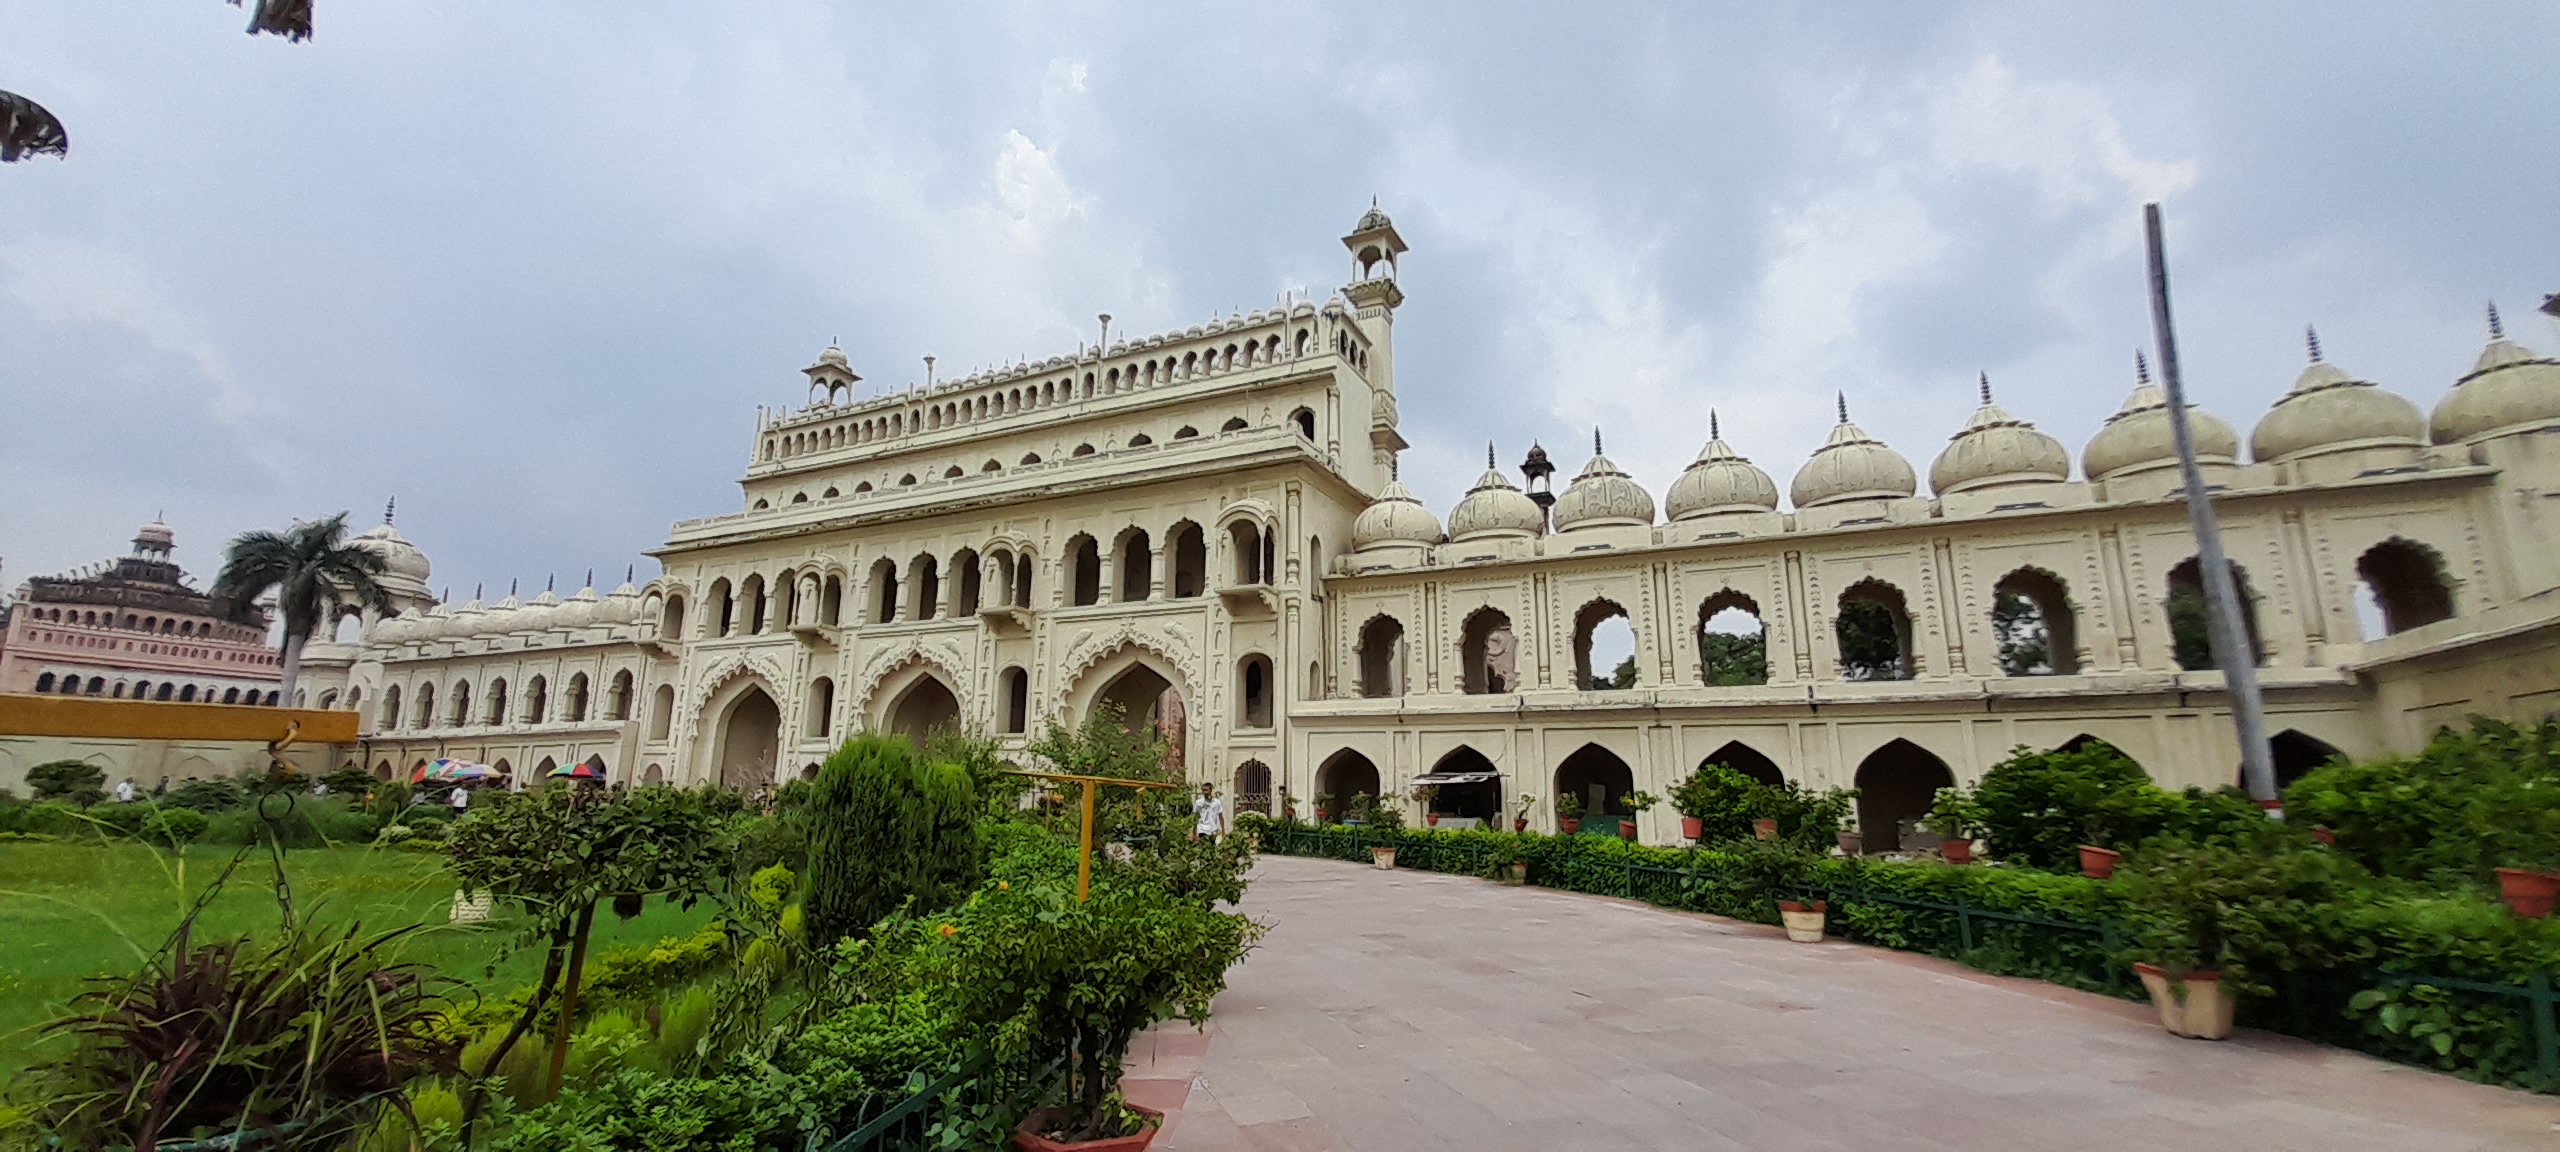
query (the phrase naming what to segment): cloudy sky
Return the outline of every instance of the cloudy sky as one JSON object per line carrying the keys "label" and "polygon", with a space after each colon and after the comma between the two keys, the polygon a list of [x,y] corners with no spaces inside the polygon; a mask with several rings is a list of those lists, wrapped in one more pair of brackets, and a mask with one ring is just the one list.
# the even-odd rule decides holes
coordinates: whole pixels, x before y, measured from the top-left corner
{"label": "cloudy sky", "polygon": [[1374,194],[1412,244],[1397,334],[1408,484],[1445,513],[1496,440],[1508,465],[1537,437],[1578,469],[1591,428],[1658,494],[1705,440],[1708,413],[1782,484],[1829,427],[1832,393],[1924,472],[1988,371],[2003,405],[2077,447],[2122,399],[2146,331],[2138,205],[2166,202],[2187,371],[2198,400],[2245,429],[2297,373],[2306,322],[2338,362],[2430,406],[2478,351],[2490,298],[2529,345],[2560,346],[2534,305],[2560,285],[2559,9],[2550,4],[1676,5],[879,5],[613,0],[320,1],[314,42],[244,37],[240,11],[210,0],[0,1],[0,86],[43,102],[69,125],[72,154],[0,170],[0,585],[122,551],[133,527],[163,509],[200,577],[230,533],[347,508],[368,524],[391,495],[446,586],[619,576],[675,519],[734,510],[756,404],[797,402],[801,367],[834,336],[874,382],[1064,351],[1109,311],[1119,332],[1178,326],[1343,281],[1342,234]]}

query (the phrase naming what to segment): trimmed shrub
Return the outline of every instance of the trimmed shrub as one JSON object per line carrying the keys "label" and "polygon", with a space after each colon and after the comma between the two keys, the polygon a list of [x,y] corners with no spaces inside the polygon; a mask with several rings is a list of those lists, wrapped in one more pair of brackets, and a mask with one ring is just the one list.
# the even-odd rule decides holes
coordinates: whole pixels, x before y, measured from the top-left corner
{"label": "trimmed shrub", "polygon": [[813,948],[826,949],[845,936],[861,933],[912,899],[921,913],[949,906],[974,887],[980,866],[975,821],[979,805],[964,771],[954,766],[921,763],[905,740],[864,734],[846,742],[825,763],[807,801],[809,884],[805,906],[808,937]]}
{"label": "trimmed shrub", "polygon": [[100,803],[104,798],[105,773],[96,766],[83,761],[66,759],[37,764],[28,770],[26,779],[36,801],[61,800],[85,806]]}

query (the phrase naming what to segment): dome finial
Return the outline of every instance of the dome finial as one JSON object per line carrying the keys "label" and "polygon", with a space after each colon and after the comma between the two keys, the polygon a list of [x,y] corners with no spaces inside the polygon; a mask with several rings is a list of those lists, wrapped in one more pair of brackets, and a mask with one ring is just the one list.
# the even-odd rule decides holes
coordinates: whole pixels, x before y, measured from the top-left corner
{"label": "dome finial", "polygon": [[1850,422],[1845,400],[1845,391],[1836,393],[1838,421],[1842,426]]}
{"label": "dome finial", "polygon": [[2493,299],[2487,303],[2487,317],[2490,335],[2493,340],[2504,338],[2503,325],[2496,305]]}
{"label": "dome finial", "polygon": [[592,567],[586,571],[585,583],[585,587],[592,588],[594,581]]}
{"label": "dome finial", "polygon": [[1599,426],[1595,425],[1594,432],[1594,455],[1599,456],[1603,455],[1601,430]]}
{"label": "dome finial", "polygon": [[384,519],[384,524],[388,526],[393,524],[396,505],[396,495],[387,500]]}
{"label": "dome finial", "polygon": [[1400,480],[1400,458],[1391,457],[1389,461],[1390,473],[1390,477],[1391,481]]}
{"label": "dome finial", "polygon": [[1496,451],[1494,442],[1489,439],[1487,450],[1487,462],[1489,471],[1499,468],[1496,462]]}
{"label": "dome finial", "polygon": [[2320,363],[2324,358],[2315,326],[2306,325],[2306,341],[2309,359],[2313,363]]}
{"label": "dome finial", "polygon": [[2142,350],[2137,349],[2135,354],[2136,358],[2138,385],[2147,385],[2151,383],[2151,377],[2146,356]]}
{"label": "dome finial", "polygon": [[636,570],[636,564],[632,565],[627,565],[625,584],[631,583]]}
{"label": "dome finial", "polygon": [[1991,390],[1987,376],[1987,369],[1979,372],[1979,392],[1981,406],[1990,407],[1993,403]]}
{"label": "dome finial", "polygon": [[1711,406],[1710,413],[1710,437],[1711,441],[1720,439],[1717,411]]}
{"label": "dome finial", "polygon": [[546,574],[546,593],[552,593],[556,591],[556,572]]}
{"label": "dome finial", "polygon": [[518,593],[518,587],[519,583],[517,578],[511,577],[510,584],[509,597],[514,598]]}

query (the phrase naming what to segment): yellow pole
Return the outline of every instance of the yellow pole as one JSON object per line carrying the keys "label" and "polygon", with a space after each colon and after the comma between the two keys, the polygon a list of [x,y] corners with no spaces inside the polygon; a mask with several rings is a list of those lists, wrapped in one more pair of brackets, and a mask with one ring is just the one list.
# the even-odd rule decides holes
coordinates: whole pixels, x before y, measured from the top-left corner
{"label": "yellow pole", "polygon": [[1090,778],[1082,782],[1081,806],[1082,810],[1081,846],[1079,864],[1078,901],[1083,902],[1088,898],[1092,863],[1095,810],[1095,784]]}

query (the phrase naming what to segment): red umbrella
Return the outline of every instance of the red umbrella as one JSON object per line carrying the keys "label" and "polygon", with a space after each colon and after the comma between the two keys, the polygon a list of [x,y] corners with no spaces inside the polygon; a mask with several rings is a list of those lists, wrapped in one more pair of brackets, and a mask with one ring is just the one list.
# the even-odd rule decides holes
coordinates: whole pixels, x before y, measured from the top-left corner
{"label": "red umbrella", "polygon": [[554,768],[547,776],[553,779],[567,779],[585,781],[604,781],[605,773],[590,762],[581,762]]}

